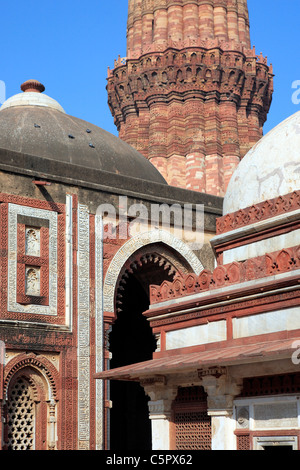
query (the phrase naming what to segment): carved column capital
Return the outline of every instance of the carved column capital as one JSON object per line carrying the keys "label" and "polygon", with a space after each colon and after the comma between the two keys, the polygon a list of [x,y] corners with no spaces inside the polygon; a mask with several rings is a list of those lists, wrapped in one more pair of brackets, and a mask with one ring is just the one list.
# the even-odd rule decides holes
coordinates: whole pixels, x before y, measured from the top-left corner
{"label": "carved column capital", "polygon": [[166,450],[170,449],[170,424],[171,420],[172,404],[177,394],[177,386],[173,386],[167,383],[166,377],[162,376],[155,377],[143,380],[141,384],[144,388],[146,394],[150,397],[150,401],[148,402],[149,412],[149,417],[151,421],[152,433],[152,450]]}
{"label": "carved column capital", "polygon": [[228,374],[227,368],[221,368],[217,367],[199,371],[197,372],[202,379],[202,384],[208,396],[208,415],[228,415],[232,413],[233,405],[233,401],[236,396],[240,394],[242,385],[242,381],[238,381]]}
{"label": "carved column capital", "polygon": [[156,378],[146,379],[141,382],[146,394],[151,398],[148,404],[149,407],[150,419],[169,419],[171,415],[172,404],[177,394],[177,386],[168,387],[164,375]]}
{"label": "carved column capital", "polygon": [[158,419],[168,419],[172,416],[171,415],[172,400],[168,399],[160,399],[162,400],[149,401],[148,403],[149,413],[149,417],[151,420]]}

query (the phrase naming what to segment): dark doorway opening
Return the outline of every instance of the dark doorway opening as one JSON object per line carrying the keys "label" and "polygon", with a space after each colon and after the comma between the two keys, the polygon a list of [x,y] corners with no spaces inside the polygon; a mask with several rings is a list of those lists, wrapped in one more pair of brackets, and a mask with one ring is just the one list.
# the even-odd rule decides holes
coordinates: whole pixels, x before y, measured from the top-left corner
{"label": "dark doorway opening", "polygon": [[[149,308],[149,298],[135,276],[130,275],[127,281],[123,297],[122,310],[119,314],[110,334],[110,349],[112,353],[111,368],[119,367],[152,359],[152,355],[156,348],[156,342],[147,319],[141,313]],[[112,381],[110,387],[110,395],[113,405],[110,414],[110,450],[151,450],[151,424],[148,414],[148,399],[139,383],[131,382],[122,382]]]}
{"label": "dark doorway opening", "polygon": [[[156,341],[148,321],[143,314],[149,307],[149,288],[150,284],[161,285],[163,281],[173,281],[176,274],[189,272],[190,269],[183,258],[164,245],[158,247],[153,244],[150,250],[150,245],[136,252],[125,264],[120,274],[116,294],[117,319],[113,325],[109,338],[110,345],[109,349],[112,354],[110,365],[111,369],[145,361],[153,359],[153,352],[157,349]],[[152,446],[151,426],[148,407],[149,397],[145,395],[144,390],[138,383],[128,382],[110,381],[110,398],[114,406],[110,411],[110,437],[109,449],[125,451],[136,450],[151,450]]]}

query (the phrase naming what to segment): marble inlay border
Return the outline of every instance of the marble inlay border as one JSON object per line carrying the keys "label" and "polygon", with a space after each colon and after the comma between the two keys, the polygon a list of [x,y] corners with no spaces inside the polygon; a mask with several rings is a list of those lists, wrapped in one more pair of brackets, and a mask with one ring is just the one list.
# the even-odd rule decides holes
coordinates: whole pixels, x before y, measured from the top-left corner
{"label": "marble inlay border", "polygon": [[[57,272],[58,268],[57,251],[58,220],[56,212],[24,206],[17,205],[9,203],[8,206],[8,312],[14,312],[47,315],[57,315]],[[17,216],[19,215],[43,219],[49,221],[49,306],[39,305],[24,305],[17,303],[17,253],[18,249],[17,230]]]}
{"label": "marble inlay border", "polygon": [[77,254],[78,276],[78,438],[80,450],[88,450],[90,442],[90,322],[89,318],[90,302],[90,284],[89,279],[90,259],[89,261],[90,253],[89,212],[86,206],[78,204],[78,250]]}
{"label": "marble inlay border", "polygon": [[[96,372],[103,371],[103,334],[104,336],[103,327],[103,237],[102,233],[103,229],[102,218],[101,216],[96,215],[95,220],[95,319],[96,335],[95,339],[96,367]],[[103,427],[104,417],[104,398],[103,381],[99,380],[96,380],[96,397],[95,401],[96,417],[96,450],[104,450],[104,431]]]}
{"label": "marble inlay border", "polygon": [[66,195],[66,231],[65,235],[66,247],[66,261],[65,284],[65,296],[66,318],[66,323],[72,330],[72,318],[73,304],[72,300],[73,288],[73,219],[72,215],[73,205],[73,200],[72,195]]}

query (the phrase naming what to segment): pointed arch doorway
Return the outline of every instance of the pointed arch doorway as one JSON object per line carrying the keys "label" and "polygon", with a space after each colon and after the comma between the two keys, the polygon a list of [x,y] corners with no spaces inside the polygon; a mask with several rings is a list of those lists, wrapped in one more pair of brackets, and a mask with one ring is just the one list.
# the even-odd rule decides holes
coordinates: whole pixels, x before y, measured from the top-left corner
{"label": "pointed arch doorway", "polygon": [[[149,285],[154,284],[160,284],[165,280],[172,281],[177,272],[190,272],[191,268],[183,257],[170,248],[160,244],[154,244],[142,248],[130,257],[121,270],[116,287],[116,298],[115,298],[117,317],[109,337],[110,350],[112,357],[110,365],[111,369],[152,359],[153,353],[157,347],[156,340],[150,327],[149,323],[142,313],[149,308]],[[109,448],[114,451],[145,450],[152,450],[151,426],[148,410],[148,399],[139,383],[111,381],[110,386],[110,398],[113,404],[110,414],[110,441]]]}

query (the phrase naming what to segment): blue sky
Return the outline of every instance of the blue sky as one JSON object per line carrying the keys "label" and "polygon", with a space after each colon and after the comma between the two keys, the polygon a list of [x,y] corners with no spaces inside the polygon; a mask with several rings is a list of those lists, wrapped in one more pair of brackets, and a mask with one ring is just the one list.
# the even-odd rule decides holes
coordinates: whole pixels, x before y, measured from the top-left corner
{"label": "blue sky", "polygon": [[[1,1],[1,23],[0,34],[1,44],[0,79],[6,83],[6,97],[19,93],[21,83],[30,78],[36,78],[45,85],[47,94],[59,101],[67,113],[91,122],[117,135],[107,104],[106,86],[107,66],[113,67],[114,60],[119,54],[123,57],[126,53],[127,0],[59,0],[42,0],[38,2],[31,0],[17,0],[11,2]],[[248,0],[251,25],[251,40],[258,54],[262,52],[273,65],[276,76],[274,82],[275,89],[272,106],[265,128],[265,133],[291,114],[300,111],[300,105],[292,104],[292,83],[300,78],[300,34],[299,30],[300,0]]]}

